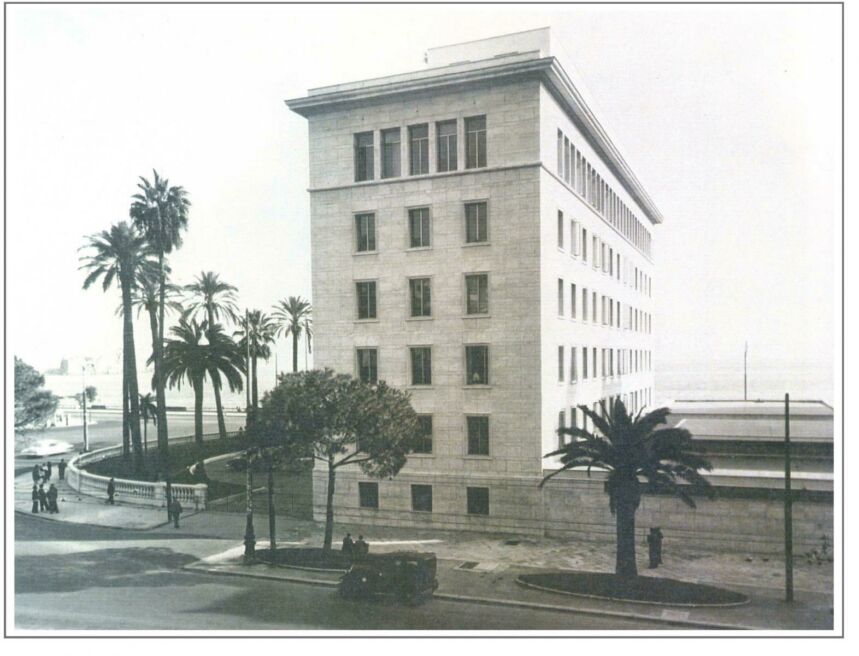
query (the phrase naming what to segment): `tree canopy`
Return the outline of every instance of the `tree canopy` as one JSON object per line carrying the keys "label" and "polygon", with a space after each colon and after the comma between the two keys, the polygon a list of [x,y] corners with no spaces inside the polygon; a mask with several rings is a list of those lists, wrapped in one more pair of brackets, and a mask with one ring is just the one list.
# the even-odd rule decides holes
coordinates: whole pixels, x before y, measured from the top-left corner
{"label": "tree canopy", "polygon": [[60,399],[48,390],[43,389],[45,379],[37,370],[19,358],[15,356],[15,428],[25,428],[45,423],[54,413]]}

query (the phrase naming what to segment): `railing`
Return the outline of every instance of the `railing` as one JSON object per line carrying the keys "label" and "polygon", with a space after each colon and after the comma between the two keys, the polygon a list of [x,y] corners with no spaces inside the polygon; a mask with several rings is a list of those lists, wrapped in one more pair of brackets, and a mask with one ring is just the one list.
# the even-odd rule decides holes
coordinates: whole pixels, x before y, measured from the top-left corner
{"label": "railing", "polygon": [[[123,454],[121,444],[78,455],[69,461],[65,476],[69,486],[82,494],[107,498],[107,488],[110,478],[85,471],[81,467]],[[115,493],[120,500],[129,503],[164,508],[167,504],[167,483],[163,481],[152,482],[123,479],[114,479]],[[171,484],[171,493],[187,510],[192,503],[195,510],[202,510],[206,509],[208,488],[207,484]],[[170,439],[171,444],[194,441],[193,436]]]}

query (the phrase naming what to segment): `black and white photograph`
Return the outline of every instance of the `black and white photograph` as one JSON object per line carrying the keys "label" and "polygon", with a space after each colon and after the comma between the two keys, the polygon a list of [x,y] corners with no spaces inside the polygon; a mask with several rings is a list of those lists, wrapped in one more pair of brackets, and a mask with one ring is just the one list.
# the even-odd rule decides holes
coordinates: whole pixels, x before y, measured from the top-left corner
{"label": "black and white photograph", "polygon": [[845,200],[845,3],[5,3],[4,12],[5,638],[188,637],[378,638],[391,653],[410,647],[390,638],[845,637],[845,405]]}

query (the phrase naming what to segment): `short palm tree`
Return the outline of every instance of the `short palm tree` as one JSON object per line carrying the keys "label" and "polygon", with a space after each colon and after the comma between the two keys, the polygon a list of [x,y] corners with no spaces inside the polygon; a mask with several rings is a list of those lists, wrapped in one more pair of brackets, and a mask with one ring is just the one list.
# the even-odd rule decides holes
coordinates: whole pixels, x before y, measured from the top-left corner
{"label": "short palm tree", "polygon": [[[662,407],[643,416],[641,411],[634,417],[629,415],[624,404],[618,399],[608,409],[602,401],[602,413],[597,413],[583,405],[579,407],[595,428],[593,432],[577,427],[559,428],[558,435],[573,437],[571,441],[544,457],[560,456],[562,467],[544,478],[541,486],[554,476],[568,469],[586,467],[589,476],[592,467],[609,472],[606,487],[611,512],[616,518],[616,574],[624,578],[637,576],[635,549],[635,515],[640,503],[642,491],[674,493],[691,508],[696,507],[690,491],[695,490],[712,495],[710,484],[698,471],[713,469],[708,461],[690,452],[692,437],[688,430],[681,428],[655,428],[664,423],[671,410]],[[690,485],[678,485],[677,479],[685,480]]]}
{"label": "short palm tree", "polygon": [[165,257],[182,244],[181,234],[187,228],[190,203],[185,190],[180,186],[171,186],[166,178],[162,178],[153,169],[153,182],[141,177],[138,185],[139,193],[133,195],[129,213],[134,224],[143,234],[156,253],[159,265],[158,270],[159,295],[158,310],[158,335],[153,355],[155,389],[159,419],[157,429],[159,450],[165,458],[168,450],[168,435],[166,415],[165,387],[166,381],[163,371],[164,330],[167,281]]}
{"label": "short palm tree", "polygon": [[157,408],[155,399],[150,392],[145,395],[140,395],[139,401],[141,417],[144,427],[143,438],[144,452],[148,451],[148,437],[147,432],[148,424],[150,420],[157,425]]}
{"label": "short palm tree", "polygon": [[132,316],[132,293],[139,277],[154,267],[153,253],[146,240],[125,221],[116,224],[108,230],[88,237],[85,247],[91,252],[82,257],[82,268],[89,272],[83,284],[85,290],[100,278],[104,292],[108,290],[116,280],[121,291],[123,327],[123,432],[124,436],[130,433],[131,450],[133,451],[135,468],[140,471],[143,465],[139,423],[139,400]]}
{"label": "short palm tree", "polygon": [[289,298],[281,300],[275,307],[272,315],[278,326],[278,334],[288,335],[292,336],[293,373],[297,372],[298,363],[297,352],[299,339],[305,327],[305,320],[311,316],[312,309],[310,303],[300,297],[290,296]]}
{"label": "short palm tree", "polygon": [[[235,322],[237,317],[238,309],[235,303],[237,287],[220,280],[219,275],[213,272],[201,272],[194,282],[185,286],[185,291],[189,293],[190,297],[187,309],[188,316],[195,317],[199,314],[203,314],[211,331],[218,323],[227,320]],[[219,433],[221,438],[226,438],[226,429],[219,385],[215,385],[215,399]]]}
{"label": "short palm tree", "polygon": [[247,354],[250,361],[247,374],[251,398],[248,415],[249,423],[253,423],[258,405],[258,392],[257,363],[258,359],[268,360],[271,355],[271,345],[275,339],[277,327],[270,317],[258,310],[247,311],[245,317],[240,318],[238,325],[239,329],[233,335],[239,338],[239,347],[242,353]]}

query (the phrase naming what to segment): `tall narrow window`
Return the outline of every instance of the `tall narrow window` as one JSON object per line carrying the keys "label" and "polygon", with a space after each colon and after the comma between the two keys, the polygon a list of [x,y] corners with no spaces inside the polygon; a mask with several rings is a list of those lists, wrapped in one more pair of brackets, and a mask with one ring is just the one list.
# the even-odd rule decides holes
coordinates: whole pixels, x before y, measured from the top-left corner
{"label": "tall narrow window", "polygon": [[585,288],[583,288],[582,293],[582,317],[583,321],[588,321],[588,290]]}
{"label": "tall narrow window", "polygon": [[486,202],[465,203],[466,237],[466,243],[478,243],[488,241],[488,230],[487,207]]}
{"label": "tall narrow window", "polygon": [[557,218],[557,242],[558,248],[563,249],[564,247],[564,232],[565,228],[564,223],[564,217],[563,212],[559,210]]}
{"label": "tall narrow window", "polygon": [[564,178],[565,182],[569,184],[570,180],[570,158],[569,145],[569,141],[565,136],[564,141]]}
{"label": "tall narrow window", "polygon": [[557,132],[557,172],[559,177],[563,177],[564,149],[564,137],[562,131],[559,129]]}
{"label": "tall narrow window", "polygon": [[425,174],[429,172],[429,145],[428,124],[409,126],[409,129],[410,175],[414,175]]}
{"label": "tall narrow window", "polygon": [[593,323],[598,323],[598,317],[597,298],[597,294],[594,290],[592,293],[592,319]]}
{"label": "tall narrow window", "polygon": [[570,220],[570,250],[572,255],[577,256],[579,253],[579,238],[578,234],[579,226],[578,222],[574,220]]}
{"label": "tall narrow window", "polygon": [[558,313],[559,316],[564,316],[564,305],[565,287],[563,279],[558,278],[558,283],[557,291]]}
{"label": "tall narrow window", "polygon": [[592,347],[592,365],[593,369],[592,376],[593,378],[597,378],[599,374],[598,370],[597,351],[597,347]]}
{"label": "tall narrow window", "polygon": [[409,280],[411,317],[431,317],[431,284],[429,278],[417,278]]}
{"label": "tall narrow window", "polygon": [[583,346],[582,351],[582,378],[586,380],[588,377],[588,348]]}
{"label": "tall narrow window", "polygon": [[466,154],[466,169],[477,168],[486,166],[486,150],[487,146],[486,141],[486,117],[484,116],[465,118]]}
{"label": "tall narrow window", "polygon": [[465,276],[466,286],[466,314],[472,315],[488,314],[488,274],[470,274]]}
{"label": "tall narrow window", "polygon": [[356,249],[357,252],[372,252],[376,250],[375,217],[373,213],[355,214],[356,236],[357,240]]}
{"label": "tall narrow window", "polygon": [[401,175],[400,150],[400,127],[381,131],[382,165],[382,178],[397,177]]}
{"label": "tall narrow window", "polygon": [[576,299],[577,291],[576,284],[572,283],[570,287],[570,295],[571,317],[572,319],[576,319],[577,313],[577,297]]}
{"label": "tall narrow window", "polygon": [[445,172],[457,170],[457,124],[456,120],[451,120],[436,123],[437,143],[437,168],[438,172]]}
{"label": "tall narrow window", "polygon": [[410,248],[428,248],[431,244],[431,232],[430,213],[429,208],[416,208],[408,210],[409,230],[409,244]]}
{"label": "tall narrow window", "polygon": [[558,346],[558,382],[565,382],[565,374],[564,370],[565,364],[565,350],[564,346]]}
{"label": "tall narrow window", "polygon": [[418,423],[419,435],[414,447],[413,453],[424,454],[431,454],[433,450],[433,419],[432,415],[418,415]]}
{"label": "tall narrow window", "polygon": [[365,383],[374,384],[378,381],[377,362],[377,349],[373,348],[362,348],[357,350],[357,358],[359,379]]}
{"label": "tall narrow window", "polygon": [[473,345],[465,347],[466,355],[466,383],[469,385],[489,385],[489,347],[486,345]]}
{"label": "tall narrow window", "polygon": [[578,377],[577,364],[577,347],[571,347],[570,354],[570,382],[573,383],[577,382]]}
{"label": "tall narrow window", "polygon": [[412,385],[432,385],[432,356],[430,347],[414,347],[410,349],[412,376]]}
{"label": "tall narrow window", "polygon": [[357,133],[354,138],[354,142],[355,182],[374,180],[374,153],[373,155],[374,143],[373,132]]}
{"label": "tall narrow window", "polygon": [[467,451],[468,455],[489,455],[489,416],[467,416]]}
{"label": "tall narrow window", "polygon": [[376,319],[376,281],[367,281],[365,282],[357,282],[356,287],[358,311],[358,319]]}
{"label": "tall narrow window", "polygon": [[587,230],[583,228],[582,231],[582,259],[585,264],[588,260],[588,255],[587,234]]}

